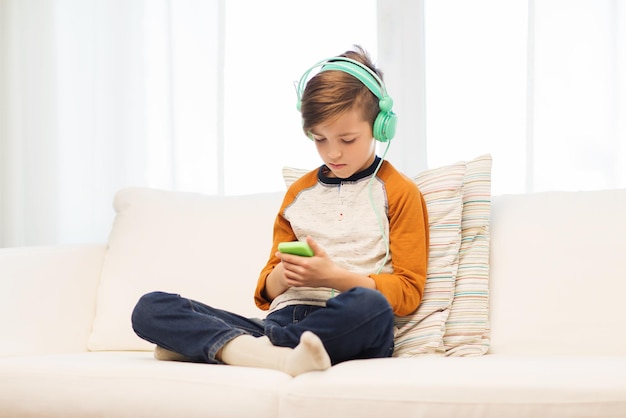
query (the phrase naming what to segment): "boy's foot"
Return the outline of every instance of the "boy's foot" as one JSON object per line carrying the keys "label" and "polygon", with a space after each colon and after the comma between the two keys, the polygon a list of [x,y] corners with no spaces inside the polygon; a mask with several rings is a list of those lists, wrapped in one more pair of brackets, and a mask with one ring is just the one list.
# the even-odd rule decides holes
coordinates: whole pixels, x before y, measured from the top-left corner
{"label": "boy's foot", "polygon": [[190,359],[180,354],[173,351],[168,350],[162,347],[157,345],[154,351],[154,358],[158,360],[165,361],[190,361]]}
{"label": "boy's foot", "polygon": [[328,369],[331,365],[330,359],[324,347],[322,342],[317,335],[309,331],[305,331],[301,336],[299,345],[294,348],[286,357],[282,366],[284,371],[293,376],[310,371],[319,371]]}
{"label": "boy's foot", "polygon": [[294,348],[274,346],[267,336],[257,337],[249,335],[241,335],[233,339],[222,348],[218,357],[225,363],[231,365],[268,368],[282,371],[294,376],[311,371],[319,371],[327,369],[331,366],[331,362],[321,340],[313,332],[307,331],[301,335],[299,344]]}

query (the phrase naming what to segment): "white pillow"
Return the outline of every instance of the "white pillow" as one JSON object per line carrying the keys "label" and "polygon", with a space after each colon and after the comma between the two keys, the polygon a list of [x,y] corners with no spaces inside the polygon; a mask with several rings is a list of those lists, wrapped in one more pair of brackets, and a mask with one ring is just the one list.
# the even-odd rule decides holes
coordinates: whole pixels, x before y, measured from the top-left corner
{"label": "white pillow", "polygon": [[[416,312],[412,315],[396,318],[396,331],[394,356],[399,357],[427,354],[443,353],[443,338],[445,326],[453,296],[458,263],[458,252],[461,241],[461,227],[463,180],[465,172],[465,162],[460,162],[447,166],[429,170],[420,174],[413,179],[420,189],[426,202],[429,216],[430,245],[427,280],[422,301]],[[309,170],[287,167],[283,168],[283,177],[287,187]]]}
{"label": "white pillow", "polygon": [[137,337],[132,330],[130,319],[132,310],[140,296],[148,292],[158,290],[181,294],[216,307],[251,317],[263,317],[264,312],[255,307],[253,296],[258,276],[268,258],[272,243],[272,226],[282,199],[282,193],[219,197],[189,193],[153,190],[142,188],[130,188],[118,191],[113,202],[117,213],[109,238],[97,298],[96,315],[88,344],[89,350],[151,350],[153,346]]}

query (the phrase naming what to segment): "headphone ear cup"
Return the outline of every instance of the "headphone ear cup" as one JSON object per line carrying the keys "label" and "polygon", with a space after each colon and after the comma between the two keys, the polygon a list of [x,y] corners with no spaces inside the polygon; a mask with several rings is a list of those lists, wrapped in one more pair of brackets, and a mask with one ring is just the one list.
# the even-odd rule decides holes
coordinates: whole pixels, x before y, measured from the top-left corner
{"label": "headphone ear cup", "polygon": [[375,139],[381,142],[386,142],[392,139],[395,135],[397,124],[397,115],[391,111],[386,112],[380,112],[377,116],[374,122],[373,129],[373,135]]}

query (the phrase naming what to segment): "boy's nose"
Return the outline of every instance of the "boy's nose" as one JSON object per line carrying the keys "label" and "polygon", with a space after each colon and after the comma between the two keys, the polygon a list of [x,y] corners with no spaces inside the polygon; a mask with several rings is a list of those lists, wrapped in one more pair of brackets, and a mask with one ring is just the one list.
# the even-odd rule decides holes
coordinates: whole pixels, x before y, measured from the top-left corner
{"label": "boy's nose", "polygon": [[342,154],[340,148],[338,147],[331,147],[328,151],[328,157],[332,159],[336,159],[340,157],[341,157]]}

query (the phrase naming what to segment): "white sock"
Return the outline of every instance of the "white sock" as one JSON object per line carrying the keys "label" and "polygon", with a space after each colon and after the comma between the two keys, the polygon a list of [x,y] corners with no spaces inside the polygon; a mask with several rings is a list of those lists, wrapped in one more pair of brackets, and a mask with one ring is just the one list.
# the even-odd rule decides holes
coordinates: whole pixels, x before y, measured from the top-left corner
{"label": "white sock", "polygon": [[294,376],[311,371],[328,369],[331,365],[330,359],[320,339],[313,332],[307,331],[302,334],[299,345],[293,349],[285,347],[274,346],[266,336],[257,338],[249,335],[240,335],[229,342],[222,348],[221,358],[224,363],[232,365],[276,369]]}
{"label": "white sock", "polygon": [[166,349],[162,347],[157,345],[154,351],[154,358],[158,360],[167,361],[175,361],[190,362],[191,360],[183,355]]}

